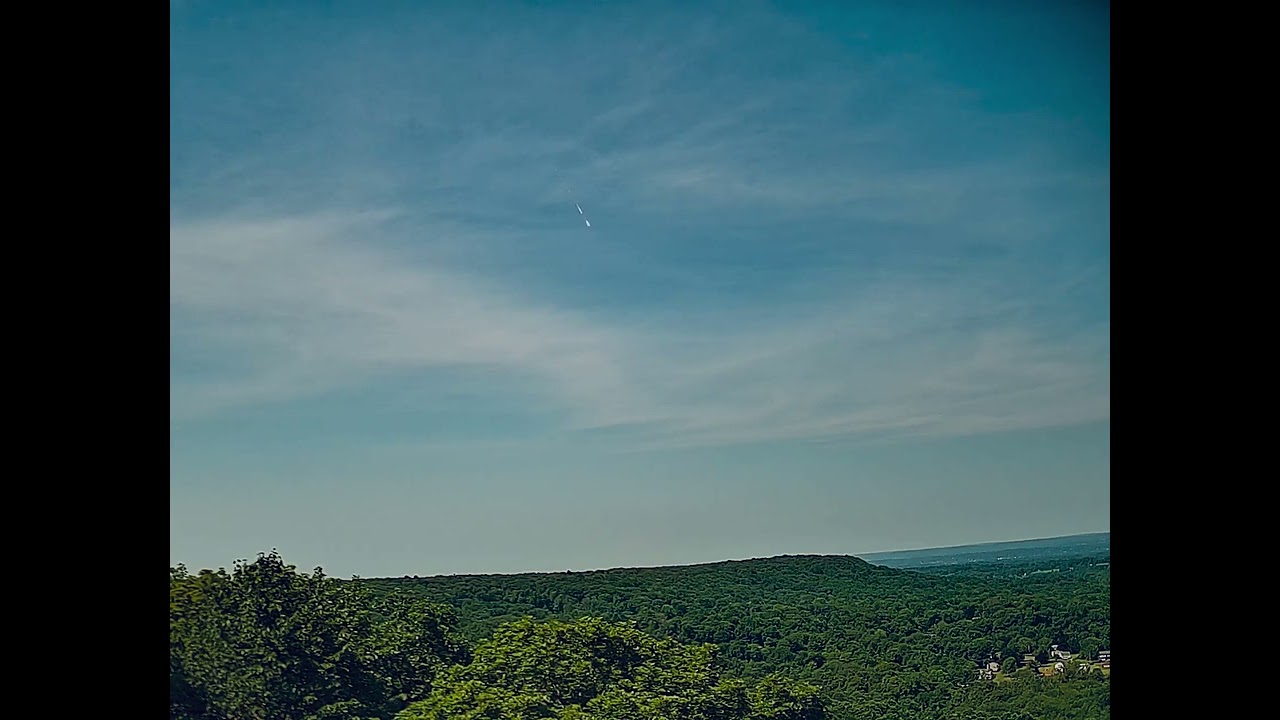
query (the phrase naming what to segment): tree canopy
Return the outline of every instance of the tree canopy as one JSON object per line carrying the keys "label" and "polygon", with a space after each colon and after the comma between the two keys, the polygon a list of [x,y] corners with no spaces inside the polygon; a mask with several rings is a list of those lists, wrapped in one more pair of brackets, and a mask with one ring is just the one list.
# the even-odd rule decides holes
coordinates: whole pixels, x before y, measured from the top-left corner
{"label": "tree canopy", "polygon": [[313,574],[298,573],[274,552],[251,562],[237,562],[232,572],[207,570],[191,576],[182,565],[170,570],[170,718],[352,719],[389,717],[409,700],[425,697],[439,668],[466,660],[465,645],[452,636],[453,614],[448,608],[405,596],[374,596],[360,586],[328,579],[318,567]]}
{"label": "tree canopy", "polygon": [[[989,684],[971,689],[978,666],[1034,653],[1045,660],[1052,645],[1091,656],[1110,645],[1110,568],[1102,557],[1081,557],[1021,563],[972,564],[907,571],[875,566],[849,556],[785,556],[690,566],[513,575],[485,575],[365,580],[360,582],[380,593],[403,592],[458,608],[460,632],[475,642],[490,636],[501,624],[523,617],[570,621],[583,615],[630,623],[649,634],[690,644],[715,644],[718,662],[732,675],[751,681],[778,672],[819,687],[833,718],[940,717],[991,690]],[[1043,683],[1019,688],[1019,692],[1058,696],[1075,689]],[[1104,697],[1090,706],[1088,717],[1107,717]],[[992,708],[1004,702],[992,693]]]}
{"label": "tree canopy", "polygon": [[591,617],[573,622],[521,620],[505,624],[477,646],[472,663],[450,669],[427,699],[415,704],[399,716],[403,720],[491,719],[522,720],[541,718],[588,720],[816,720],[826,717],[816,687],[772,676],[754,685],[724,677],[714,663],[714,645],[685,645],[672,640],[655,638],[628,624],[615,624]]}
{"label": "tree canopy", "polygon": [[[803,556],[682,567],[523,575],[347,580],[298,571],[273,552],[224,570],[189,573],[182,565],[170,569],[170,720],[336,720],[456,718],[674,720],[776,720],[944,718],[950,720],[1109,719],[1109,676],[1068,663],[1064,674],[1046,678],[1016,667],[1026,652],[1045,660],[1051,645],[1090,657],[1110,644],[1110,565],[1098,558],[945,567],[919,572],[875,567],[855,558]],[[994,659],[1003,668],[994,680],[979,679],[975,671]]]}

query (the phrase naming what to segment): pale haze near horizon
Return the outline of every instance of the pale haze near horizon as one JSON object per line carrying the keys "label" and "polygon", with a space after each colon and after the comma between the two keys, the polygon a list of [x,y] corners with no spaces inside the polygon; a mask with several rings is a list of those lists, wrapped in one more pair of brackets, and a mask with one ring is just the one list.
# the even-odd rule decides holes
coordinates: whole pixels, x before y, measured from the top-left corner
{"label": "pale haze near horizon", "polygon": [[849,554],[1109,531],[1109,17],[1105,6],[1079,3],[877,4],[764,3],[470,4],[259,4],[197,1],[171,5],[170,563],[217,568],[277,547],[288,562],[342,576],[538,571],[677,564],[798,553]]}

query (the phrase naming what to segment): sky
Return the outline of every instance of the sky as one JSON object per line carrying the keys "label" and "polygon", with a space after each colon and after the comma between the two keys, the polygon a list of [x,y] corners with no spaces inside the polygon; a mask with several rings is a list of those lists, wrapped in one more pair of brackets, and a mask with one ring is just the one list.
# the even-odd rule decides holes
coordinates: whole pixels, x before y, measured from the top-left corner
{"label": "sky", "polygon": [[467,2],[170,2],[170,563],[215,568],[277,548],[287,562],[344,577],[535,571],[680,564],[797,553],[852,554],[1110,530],[1109,7],[1089,2]]}

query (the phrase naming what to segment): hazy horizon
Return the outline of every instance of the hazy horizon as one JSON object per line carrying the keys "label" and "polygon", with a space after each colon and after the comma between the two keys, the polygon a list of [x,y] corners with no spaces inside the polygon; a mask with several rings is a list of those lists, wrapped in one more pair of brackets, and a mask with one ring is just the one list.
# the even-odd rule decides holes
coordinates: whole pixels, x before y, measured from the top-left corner
{"label": "hazy horizon", "polygon": [[[960,545],[920,548],[904,548],[896,550],[858,553],[831,552],[779,553],[773,555],[724,558],[683,563],[670,563],[658,565],[630,565],[583,568],[535,569],[504,572],[462,572],[430,574],[426,575],[407,573],[372,576],[353,574],[363,579],[396,578],[409,576],[421,578],[486,575],[555,574],[568,572],[583,573],[617,570],[650,569],[672,567],[688,567],[757,560],[765,560],[783,557],[853,557],[871,562],[870,558],[884,556],[941,550],[974,548],[988,546],[1075,538],[1096,535],[1109,535],[1110,530],[1080,532],[1068,535],[1043,538],[1022,538],[1018,539],[985,541]],[[278,550],[274,548],[261,551],[253,556],[236,559],[251,561],[259,555]],[[184,563],[190,573],[203,569],[217,570],[217,567],[194,567]],[[229,570],[233,563],[228,562],[218,566]],[[311,567],[299,567],[303,571],[311,571]],[[293,564],[288,557],[282,557],[285,561]],[[336,576],[324,568],[327,575]]]}
{"label": "hazy horizon", "polygon": [[1091,533],[1109,525],[1109,9],[1082,3],[897,4],[738,3],[340,4],[187,1],[170,5],[170,560],[214,568],[276,548],[293,565],[367,577],[677,565],[789,554],[864,554]]}

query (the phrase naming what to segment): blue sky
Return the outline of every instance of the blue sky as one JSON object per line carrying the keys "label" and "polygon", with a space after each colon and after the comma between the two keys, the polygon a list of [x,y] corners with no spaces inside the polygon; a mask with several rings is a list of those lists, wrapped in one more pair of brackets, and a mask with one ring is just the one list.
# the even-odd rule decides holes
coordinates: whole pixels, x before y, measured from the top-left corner
{"label": "blue sky", "polygon": [[275,547],[298,565],[360,576],[568,569],[684,563],[787,553],[856,553],[1109,530],[1109,12],[1104,4],[1060,2],[712,3],[617,2],[249,3],[192,0],[170,4],[170,561],[211,568]]}

